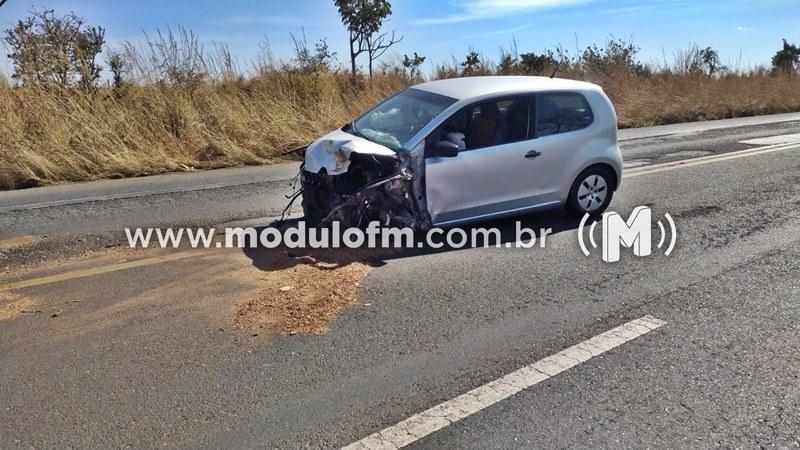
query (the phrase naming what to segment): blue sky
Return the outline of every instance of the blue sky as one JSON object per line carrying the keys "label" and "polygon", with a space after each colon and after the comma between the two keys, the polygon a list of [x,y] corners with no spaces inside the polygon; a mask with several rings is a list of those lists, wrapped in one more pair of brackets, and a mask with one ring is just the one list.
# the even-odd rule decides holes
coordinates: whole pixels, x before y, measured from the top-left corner
{"label": "blue sky", "polygon": [[[542,50],[560,45],[574,53],[574,47],[603,42],[611,36],[632,39],[640,48],[642,61],[653,63],[672,61],[674,52],[693,43],[718,49],[725,64],[743,67],[768,63],[784,37],[800,44],[800,1],[795,0],[469,0],[394,0],[394,14],[385,27],[406,37],[387,58],[398,58],[404,53],[416,52],[428,57],[425,70],[431,72],[433,62],[448,60],[453,56],[459,59],[471,48],[497,60],[498,48],[516,40],[520,52]],[[85,17],[88,23],[106,27],[108,44],[115,47],[123,41],[141,41],[143,31],[152,32],[161,27],[183,25],[193,30],[206,42],[225,42],[244,62],[255,54],[259,42],[268,38],[277,57],[289,57],[292,48],[290,33],[300,34],[303,29],[310,43],[325,36],[343,64],[348,62],[347,34],[340,22],[332,0],[231,0],[227,1],[211,0],[9,0],[0,10],[0,27],[7,28],[33,8],[49,7],[61,12],[72,11]],[[8,74],[8,60],[3,60],[2,68]]]}

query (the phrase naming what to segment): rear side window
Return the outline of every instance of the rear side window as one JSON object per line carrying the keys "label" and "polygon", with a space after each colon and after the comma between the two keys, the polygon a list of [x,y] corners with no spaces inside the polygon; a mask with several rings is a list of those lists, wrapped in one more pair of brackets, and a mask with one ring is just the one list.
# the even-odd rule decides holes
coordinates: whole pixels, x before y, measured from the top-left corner
{"label": "rear side window", "polygon": [[530,117],[530,97],[517,97],[483,102],[467,108],[449,119],[428,137],[426,144],[430,147],[440,140],[449,140],[459,145],[462,150],[467,150],[495,146],[528,139],[528,130],[531,122]]}
{"label": "rear side window", "polygon": [[593,114],[587,101],[583,95],[576,93],[546,93],[537,96],[537,115],[535,136],[539,137],[579,130],[588,127],[593,121]]}

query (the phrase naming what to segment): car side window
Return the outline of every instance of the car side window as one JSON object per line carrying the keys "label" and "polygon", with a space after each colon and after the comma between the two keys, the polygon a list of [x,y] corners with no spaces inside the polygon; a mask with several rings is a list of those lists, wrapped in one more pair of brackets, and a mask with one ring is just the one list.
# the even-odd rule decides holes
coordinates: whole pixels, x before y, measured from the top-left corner
{"label": "car side window", "polygon": [[537,115],[535,137],[545,136],[579,130],[588,127],[592,123],[594,118],[590,107],[584,96],[578,93],[544,93],[537,96]]}
{"label": "car side window", "polygon": [[448,119],[426,138],[426,154],[431,154],[431,150],[434,145],[441,141],[449,141],[458,145],[460,150],[466,150],[466,135],[469,122],[468,118],[469,114],[469,110],[464,110],[457,113]]}
{"label": "car side window", "polygon": [[528,139],[528,132],[530,121],[530,97],[519,97],[483,102],[469,107],[461,111],[446,121],[426,139],[426,145],[428,149],[441,140],[448,140],[457,144],[461,150],[469,150],[499,145]]}

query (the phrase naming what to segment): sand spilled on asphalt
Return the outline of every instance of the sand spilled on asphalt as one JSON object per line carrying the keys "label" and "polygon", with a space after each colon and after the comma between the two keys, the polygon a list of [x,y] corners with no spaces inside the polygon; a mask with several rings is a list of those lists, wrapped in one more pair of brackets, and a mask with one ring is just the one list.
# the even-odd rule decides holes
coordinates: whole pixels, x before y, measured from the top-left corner
{"label": "sand spilled on asphalt", "polygon": [[5,292],[0,292],[0,321],[5,321],[15,319],[23,314],[39,312],[36,308],[36,304],[31,300],[19,297],[19,296]]}
{"label": "sand spilled on asphalt", "polygon": [[257,296],[237,306],[234,319],[234,327],[243,330],[252,330],[263,328],[285,335],[304,334],[320,334],[326,332],[330,323],[343,308],[354,303],[362,280],[376,263],[375,253],[363,250],[330,250],[295,254],[285,250],[265,251],[253,259],[255,265],[263,271],[260,292]]}
{"label": "sand spilled on asphalt", "polygon": [[34,236],[26,235],[24,236],[20,236],[9,238],[4,239],[0,239],[0,252],[5,253],[21,247],[26,247],[31,246],[40,242],[46,239],[45,237],[41,236]]}
{"label": "sand spilled on asphalt", "polygon": [[[362,250],[344,249],[314,250],[268,249],[260,248],[218,253],[226,261],[231,257],[231,266],[216,267],[222,273],[198,273],[198,278],[189,277],[180,281],[188,291],[203,286],[215,287],[220,283],[234,283],[228,293],[216,298],[225,306],[212,312],[220,325],[256,334],[311,335],[324,333],[342,309],[356,302],[362,279],[388,254],[386,250]],[[44,275],[50,275],[53,268],[63,266],[67,269],[94,267],[98,264],[112,264],[139,259],[154,254],[149,251],[115,248],[63,260],[54,259],[24,267],[7,268],[0,276],[4,278],[35,277],[40,270],[45,270]],[[10,292],[0,292],[0,320],[9,320],[30,312],[41,312],[42,306],[35,302],[12,296]],[[135,277],[135,273],[124,270],[115,275]],[[241,267],[243,263],[249,266],[245,269]]]}

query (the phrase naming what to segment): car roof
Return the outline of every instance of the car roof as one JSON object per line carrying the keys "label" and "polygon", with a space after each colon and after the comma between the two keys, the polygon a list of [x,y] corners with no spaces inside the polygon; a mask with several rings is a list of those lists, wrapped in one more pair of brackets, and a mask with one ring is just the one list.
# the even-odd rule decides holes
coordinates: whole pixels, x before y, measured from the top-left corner
{"label": "car roof", "polygon": [[600,87],[590,83],[567,79],[531,76],[480,76],[438,80],[412,86],[417,89],[461,100],[489,95],[509,93],[547,91],[557,90],[600,91]]}

